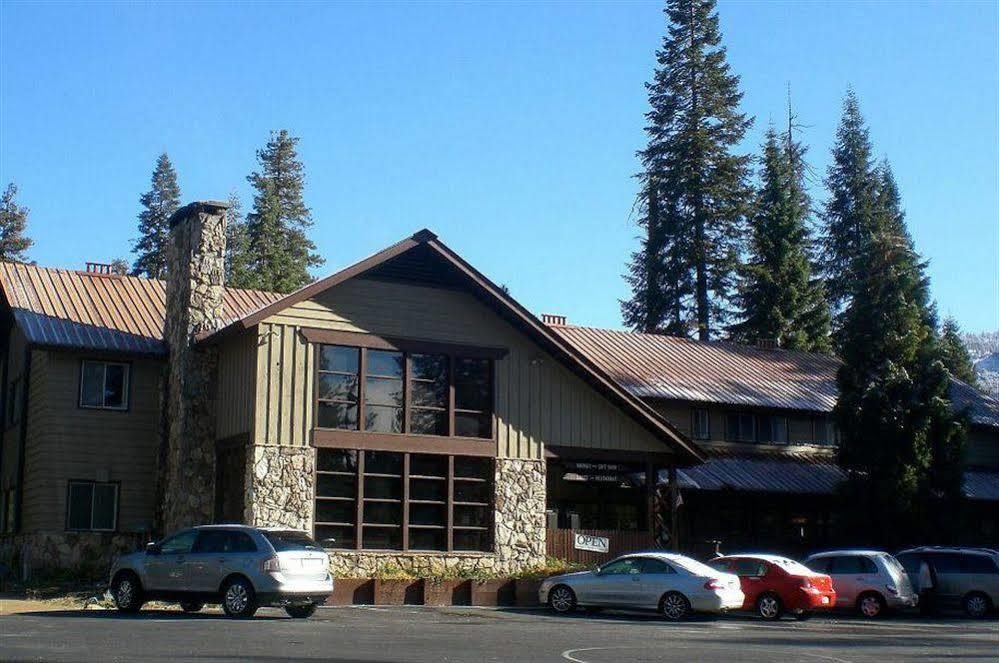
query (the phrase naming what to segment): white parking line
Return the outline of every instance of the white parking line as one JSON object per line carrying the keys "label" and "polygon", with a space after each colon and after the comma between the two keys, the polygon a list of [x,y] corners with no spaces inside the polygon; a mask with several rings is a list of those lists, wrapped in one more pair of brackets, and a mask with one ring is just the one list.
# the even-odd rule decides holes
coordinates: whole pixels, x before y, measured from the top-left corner
{"label": "white parking line", "polygon": [[[587,652],[628,650],[645,649],[646,648],[634,647],[615,646],[613,647],[595,647],[572,649],[564,651],[560,654],[562,658],[573,663],[592,663],[575,655],[579,654],[583,654]],[[794,653],[797,655],[824,661],[830,661],[834,663],[853,663],[849,659],[845,659],[831,656],[798,651]],[[755,648],[748,649],[754,653],[767,653],[781,655],[785,655],[789,652],[784,651]],[[682,646],[673,648],[680,649],[690,649],[695,647]]]}

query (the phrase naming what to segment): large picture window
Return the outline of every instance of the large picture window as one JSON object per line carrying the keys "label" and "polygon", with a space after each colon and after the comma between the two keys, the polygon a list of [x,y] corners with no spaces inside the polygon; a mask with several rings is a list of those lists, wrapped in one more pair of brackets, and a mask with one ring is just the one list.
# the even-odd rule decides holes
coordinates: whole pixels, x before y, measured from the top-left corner
{"label": "large picture window", "polygon": [[124,363],[84,360],[81,365],[80,394],[79,405],[83,408],[125,410],[128,406],[128,395],[129,365]]}
{"label": "large picture window", "polygon": [[318,449],[317,454],[317,474],[315,516],[315,538],[326,547],[363,550],[455,551],[491,551],[493,544],[493,462],[492,458],[358,450]]}
{"label": "large picture window", "polygon": [[490,439],[493,435],[493,359],[452,356],[447,354],[411,352],[324,344],[319,346],[319,360],[317,386],[317,424],[319,428],[402,434],[447,436]]}

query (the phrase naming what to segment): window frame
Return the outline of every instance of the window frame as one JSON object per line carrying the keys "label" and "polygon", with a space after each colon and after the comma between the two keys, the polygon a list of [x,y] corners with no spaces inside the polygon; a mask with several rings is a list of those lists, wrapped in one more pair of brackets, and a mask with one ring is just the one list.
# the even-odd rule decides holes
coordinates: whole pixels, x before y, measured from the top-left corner
{"label": "window frame", "polygon": [[[85,358],[80,360],[78,379],[78,396],[77,405],[79,409],[97,411],[128,412],[131,404],[131,372],[132,366],[131,362],[102,359]],[[100,364],[104,366],[102,394],[106,394],[107,376],[107,365],[123,366],[124,372],[123,376],[122,397],[123,401],[121,406],[95,405],[84,404],[84,373],[87,363],[92,364]]]}
{"label": "window frame", "polygon": [[[753,412],[737,410],[731,410],[726,413],[726,441],[740,443],[758,443],[759,439],[760,417],[757,413]],[[752,429],[750,437],[746,438],[741,437],[742,417],[750,417]],[[738,423],[737,430],[732,431],[730,425],[732,417],[738,417]]]}
{"label": "window frame", "polygon": [[[318,455],[315,464],[314,515],[311,532],[314,539],[326,549],[339,551],[412,553],[423,554],[496,554],[495,512],[496,506],[495,461],[493,457],[456,454],[428,453],[422,450],[381,452],[402,455],[400,474],[365,471],[367,452],[380,452],[372,449],[317,449],[317,454],[327,451],[332,452],[351,452],[356,454],[353,469],[321,470]],[[401,512],[399,525],[367,521],[365,515],[365,505],[382,503],[398,504]],[[324,475],[352,479],[356,488],[351,496],[319,495],[319,477]],[[399,548],[364,547],[364,531],[368,529],[399,529]],[[354,511],[353,522],[320,520],[318,504],[322,501],[352,504]],[[353,546],[326,547],[316,531],[320,527],[353,528],[354,537]],[[434,456],[447,464],[444,476],[415,474],[411,472],[412,456]],[[368,478],[398,480],[400,487],[400,497],[366,497],[366,483]],[[444,508],[444,524],[411,523],[411,506],[423,504]],[[443,531],[445,542],[444,548],[413,548],[411,533],[412,529]],[[442,500],[415,499],[411,496],[413,480],[442,482],[444,487]],[[489,462],[489,473],[487,477],[471,477],[456,473],[456,460],[461,458]],[[462,532],[485,532],[488,538],[488,545],[479,549],[463,549],[455,546],[455,535]],[[458,500],[456,488],[460,484],[484,484],[489,492],[485,502]],[[456,512],[463,507],[486,509],[487,520],[484,525],[456,525]]]}
{"label": "window frame", "polygon": [[[710,413],[708,409],[704,408],[691,408],[691,438],[697,440],[710,440],[711,431],[710,418]],[[698,418],[703,414],[704,424],[704,428],[703,432],[699,431],[698,426]]]}
{"label": "window frame", "polygon": [[[120,510],[120,481],[100,481],[77,479],[69,479],[66,485],[65,530],[69,532],[118,532]],[[75,528],[70,526],[71,520],[71,492],[74,485],[88,485],[92,487],[90,511],[90,528]],[[94,509],[98,486],[110,486],[114,488],[114,498],[113,521],[111,528],[94,528]]]}
{"label": "window frame", "polygon": [[[316,345],[316,359],[314,363],[313,428],[317,433],[339,435],[389,436],[396,439],[407,437],[426,439],[442,439],[478,443],[496,440],[497,431],[496,410],[497,389],[495,384],[497,351],[488,349],[480,351],[462,346],[444,346],[432,343],[421,345],[415,342],[402,344],[406,347],[387,347],[379,343],[362,343],[356,338],[333,336],[311,341]],[[332,400],[320,398],[320,375],[332,371],[322,371],[319,358],[324,347],[341,347],[359,351],[357,381],[358,385],[357,402],[357,428],[346,428],[319,426],[319,404]],[[378,431],[365,429],[365,417],[367,405],[366,387],[369,376],[368,365],[368,351],[387,351],[400,353],[403,357],[403,398],[402,402],[403,424],[401,432]],[[447,434],[417,433],[412,431],[412,413],[413,407],[412,388],[413,376],[412,355],[439,355],[446,358],[447,372],[447,399],[446,406]],[[456,362],[462,359],[487,361],[487,377],[489,410],[458,409],[455,404],[456,382]],[[477,413],[483,415],[487,413],[490,425],[489,437],[475,437],[455,435],[455,413]],[[454,455],[481,455],[456,453]]]}

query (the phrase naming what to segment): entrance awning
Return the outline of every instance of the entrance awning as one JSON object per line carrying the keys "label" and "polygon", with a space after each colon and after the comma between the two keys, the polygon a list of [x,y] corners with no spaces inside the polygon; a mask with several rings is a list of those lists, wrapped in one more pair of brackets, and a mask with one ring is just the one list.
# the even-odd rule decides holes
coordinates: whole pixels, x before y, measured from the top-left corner
{"label": "entrance awning", "polygon": [[713,457],[702,464],[676,470],[681,489],[705,490],[709,491],[732,490],[752,492],[825,495],[834,493],[838,485],[846,476],[842,469],[830,461],[806,461],[777,459],[769,457]]}

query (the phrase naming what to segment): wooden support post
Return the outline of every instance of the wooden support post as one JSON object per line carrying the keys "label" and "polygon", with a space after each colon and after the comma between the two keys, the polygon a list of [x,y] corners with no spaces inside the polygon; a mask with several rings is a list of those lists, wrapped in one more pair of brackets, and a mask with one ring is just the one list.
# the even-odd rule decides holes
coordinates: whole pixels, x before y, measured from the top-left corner
{"label": "wooden support post", "polygon": [[647,524],[649,535],[655,546],[656,542],[656,482],[655,469],[651,461],[646,462],[645,480],[647,511]]}
{"label": "wooden support post", "polygon": [[668,495],[669,502],[671,545],[672,550],[676,552],[679,551],[679,524],[678,503],[679,489],[676,468],[674,465],[670,465],[668,469],[669,490]]}

